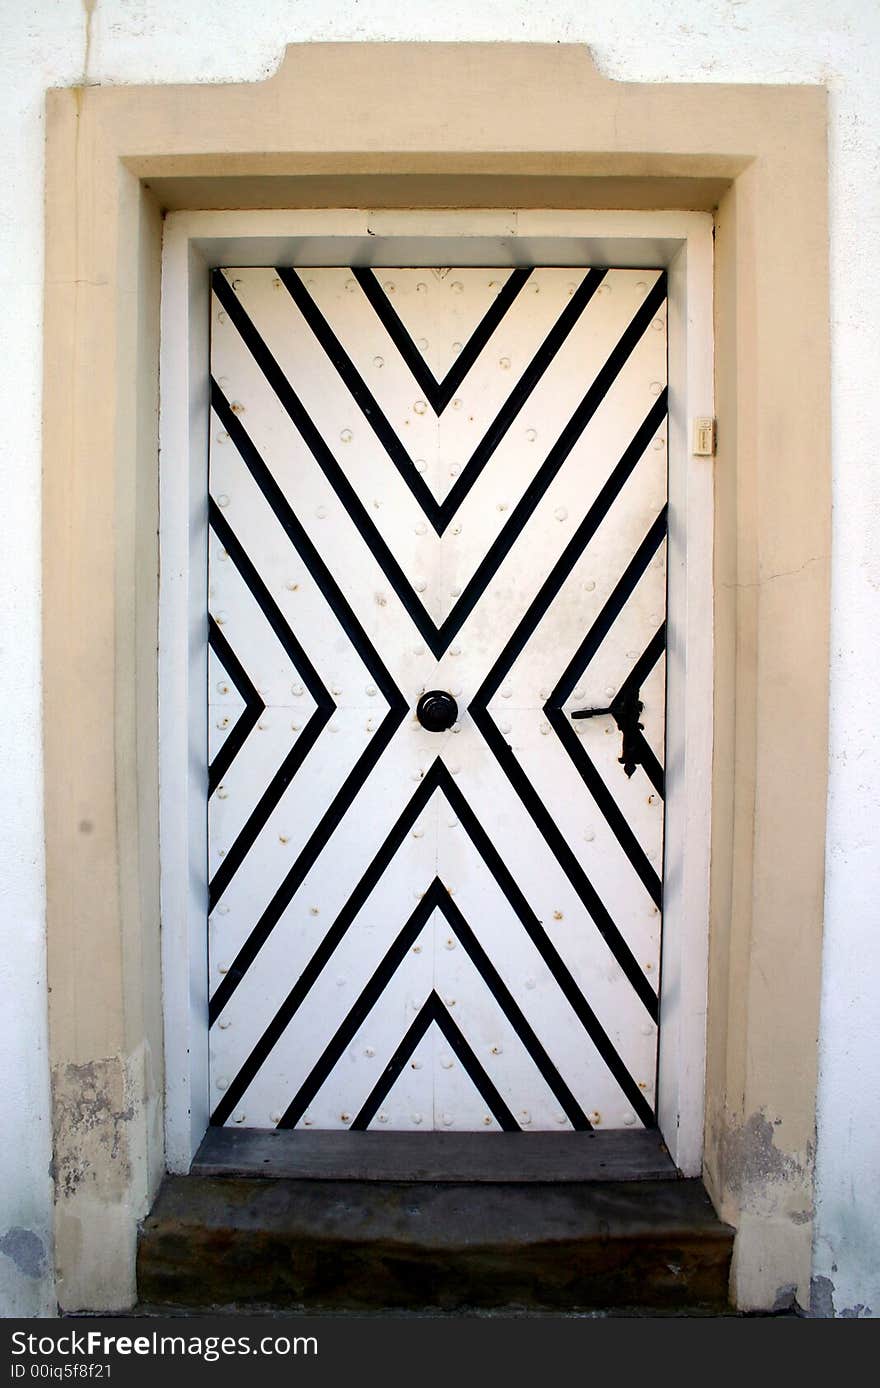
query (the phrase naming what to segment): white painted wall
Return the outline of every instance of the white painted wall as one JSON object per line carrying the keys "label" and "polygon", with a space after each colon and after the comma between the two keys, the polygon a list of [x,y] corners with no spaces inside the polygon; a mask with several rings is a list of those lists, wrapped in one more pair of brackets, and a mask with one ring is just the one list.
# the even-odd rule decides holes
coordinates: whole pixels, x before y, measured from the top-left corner
{"label": "white painted wall", "polygon": [[39,580],[43,90],[79,82],[180,82],[258,80],[274,68],[286,42],[310,40],[523,40],[588,42],[601,69],[612,78],[646,81],[825,82],[831,91],[831,165],[834,525],[830,816],[818,1148],[816,1283],[820,1313],[880,1315],[880,1223],[875,1202],[880,1159],[880,700],[880,468],[874,465],[880,426],[880,334],[876,301],[880,258],[880,7],[871,0],[670,0],[454,0],[186,0],[31,0],[8,12],[0,64],[0,111],[8,138],[2,173],[0,247],[5,339],[0,395],[5,442],[1,462],[0,554],[6,597],[0,653],[0,705],[4,710],[0,885],[4,905],[0,976],[6,1001],[0,1020],[5,1061],[4,1140],[0,1147],[0,1308],[7,1314],[48,1314],[55,1302],[51,1277],[48,1088],[45,1027],[44,906],[40,741]]}

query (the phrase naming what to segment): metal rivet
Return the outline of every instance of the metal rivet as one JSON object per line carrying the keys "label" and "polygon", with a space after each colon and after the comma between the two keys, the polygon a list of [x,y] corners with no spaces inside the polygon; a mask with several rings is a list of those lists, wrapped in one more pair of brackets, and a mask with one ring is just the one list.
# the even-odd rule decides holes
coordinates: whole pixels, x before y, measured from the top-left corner
{"label": "metal rivet", "polygon": [[584,831],[584,839],[588,842],[594,841],[595,837],[595,831],[591,828],[589,828]]}
{"label": "metal rivet", "polygon": [[246,1120],[246,1116],[244,1112],[237,1114],[234,1118],[234,1122],[237,1124],[243,1124]]}
{"label": "metal rivet", "polygon": [[611,698],[615,695],[616,691],[613,686],[605,686],[605,693],[606,697]]}
{"label": "metal rivet", "polygon": [[421,1113],[415,1113],[411,1115],[412,1122],[417,1125],[421,1124],[423,1120]]}
{"label": "metal rivet", "polygon": [[442,1116],[442,1122],[444,1126],[451,1126],[454,1120],[452,1115],[445,1112]]}
{"label": "metal rivet", "polygon": [[456,1005],[456,999],[451,997],[446,997],[444,1000],[446,1006],[450,1008]]}
{"label": "metal rivet", "polygon": [[493,1122],[491,1115],[484,1115],[483,1122],[485,1126],[491,1126]]}
{"label": "metal rivet", "polygon": [[420,473],[425,473],[427,465],[424,459],[417,459],[414,463],[416,470]]}
{"label": "metal rivet", "polygon": [[372,504],[374,509],[380,509],[381,505],[381,501],[377,498],[373,498]]}
{"label": "metal rivet", "polygon": [[218,849],[218,857],[222,858],[226,855],[227,849],[224,847]]}
{"label": "metal rivet", "polygon": [[460,535],[462,532],[462,525],[460,522],[456,522],[452,528],[452,534],[456,535]]}
{"label": "metal rivet", "polygon": [[224,493],[219,495],[217,498],[217,504],[221,507],[226,508],[230,503],[230,499],[228,495]]}
{"label": "metal rivet", "polygon": [[380,356],[376,356],[373,360],[373,364],[376,368],[380,368],[384,366],[384,358]]}
{"label": "metal rivet", "polygon": [[218,559],[224,562],[228,560],[229,556],[227,550],[220,548],[218,555]]}
{"label": "metal rivet", "polygon": [[452,291],[456,293],[461,293],[464,287],[462,282],[458,281],[454,281],[451,285]]}
{"label": "metal rivet", "polygon": [[643,1036],[649,1037],[653,1035],[654,1029],[651,1025],[647,1023],[642,1025],[641,1032]]}
{"label": "metal rivet", "polygon": [[585,695],[584,691],[581,689],[576,689],[573,696],[576,701],[581,701],[584,699]]}
{"label": "metal rivet", "polygon": [[425,652],[425,647],[422,645],[418,645],[413,648],[413,655],[416,657],[421,657]]}
{"label": "metal rivet", "polygon": [[449,652],[450,656],[457,656],[461,654],[461,646],[456,644],[449,647]]}
{"label": "metal rivet", "polygon": [[285,834],[279,834],[279,843],[285,844],[289,842],[289,835]]}
{"label": "metal rivet", "polygon": [[386,293],[394,293],[396,287],[393,281],[388,281],[384,283],[383,287]]}
{"label": "metal rivet", "polygon": [[387,596],[382,593],[376,593],[375,600],[378,606],[383,607],[387,606]]}
{"label": "metal rivet", "polygon": [[351,429],[345,428],[340,433],[340,439],[343,443],[347,443],[351,442],[353,435]]}
{"label": "metal rivet", "polygon": [[451,727],[451,732],[454,734],[459,734],[461,730],[461,725],[458,721]]}
{"label": "metal rivet", "polygon": [[337,696],[342,693],[342,688],[336,685],[332,685],[330,691],[332,695]]}
{"label": "metal rivet", "polygon": [[260,720],[257,725],[258,730],[267,730],[271,726],[270,723],[264,720]]}
{"label": "metal rivet", "polygon": [[502,1054],[503,1048],[501,1044],[495,1042],[490,1048],[490,1050],[493,1055],[497,1055]]}
{"label": "metal rivet", "polygon": [[423,578],[418,578],[414,580],[413,585],[414,589],[418,592],[424,592],[428,586],[427,581]]}
{"label": "metal rivet", "polygon": [[412,836],[417,839],[423,837],[424,833],[424,829],[420,826],[417,827],[412,830]]}
{"label": "metal rivet", "polygon": [[417,1070],[421,1069],[423,1063],[419,1058],[414,1058],[410,1063],[412,1069]]}
{"label": "metal rivet", "polygon": [[536,980],[532,977],[530,977],[525,980],[525,985],[528,990],[534,990],[536,986]]}
{"label": "metal rivet", "polygon": [[280,1122],[283,1115],[282,1115],[281,1111],[273,1111],[270,1115],[270,1122],[276,1123]]}
{"label": "metal rivet", "polygon": [[591,1121],[594,1126],[601,1123],[601,1113],[598,1111],[593,1111],[589,1116]]}
{"label": "metal rivet", "polygon": [[448,937],[445,942],[445,946],[447,950],[452,950],[456,947],[456,943],[454,937]]}
{"label": "metal rivet", "polygon": [[567,507],[557,507],[554,513],[556,519],[561,522],[566,520],[568,515]]}
{"label": "metal rivet", "polygon": [[372,1058],[375,1054],[375,1049],[371,1046],[367,1046],[364,1050],[364,1055],[369,1058]]}
{"label": "metal rivet", "polygon": [[521,1110],[519,1115],[520,1121],[523,1125],[530,1125],[532,1120],[530,1112],[527,1110]]}
{"label": "metal rivet", "polygon": [[646,294],[648,287],[647,282],[643,281],[638,281],[640,282],[636,282],[635,288],[642,294]]}
{"label": "metal rivet", "polygon": [[633,1126],[635,1122],[635,1117],[630,1111],[624,1115],[623,1119],[624,1125],[629,1126]]}
{"label": "metal rivet", "polygon": [[229,1020],[223,1020],[218,1023],[220,1029],[228,1029],[231,1024]]}
{"label": "metal rivet", "polygon": [[423,522],[418,522],[414,528],[415,533],[421,536],[427,534],[427,525]]}
{"label": "metal rivet", "polygon": [[416,292],[423,294],[427,292],[427,283],[419,281],[416,286]]}
{"label": "metal rivet", "polygon": [[338,734],[339,728],[337,724],[330,722],[327,727],[327,731],[331,734]]}
{"label": "metal rivet", "polygon": [[327,514],[327,507],[321,505],[316,508],[315,513],[316,517],[320,519],[326,518]]}
{"label": "metal rivet", "polygon": [[458,821],[456,818],[452,818],[447,821],[448,827],[452,828],[458,826]]}
{"label": "metal rivet", "polygon": [[303,1118],[303,1122],[304,1126],[311,1126],[314,1120],[307,1113]]}
{"label": "metal rivet", "polygon": [[293,581],[289,581],[286,585],[287,590],[293,592],[298,591],[299,587],[298,583]]}
{"label": "metal rivet", "polygon": [[454,1062],[452,1058],[446,1054],[441,1057],[441,1067],[447,1070],[453,1068]]}
{"label": "metal rivet", "polygon": [[500,730],[503,734],[507,734],[511,732],[512,726],[509,721],[504,721],[499,726]]}
{"label": "metal rivet", "polygon": [[413,405],[414,412],[419,415],[424,415],[427,409],[426,401],[418,400]]}
{"label": "metal rivet", "polygon": [[506,686],[501,692],[501,697],[505,699],[510,699],[512,696],[512,687]]}
{"label": "metal rivet", "polygon": [[457,355],[461,352],[463,346],[462,342],[456,341],[452,343],[452,349],[453,353]]}
{"label": "metal rivet", "polygon": [[309,913],[313,916],[317,916],[320,912],[320,907],[313,905],[309,909]]}
{"label": "metal rivet", "polygon": [[216,727],[220,730],[225,730],[229,727],[230,723],[230,719],[227,717],[218,720]]}
{"label": "metal rivet", "polygon": [[533,428],[527,429],[525,434],[526,438],[530,442],[534,442],[537,438],[537,431]]}
{"label": "metal rivet", "polygon": [[422,946],[417,944],[413,946],[412,952],[418,954],[422,952]]}
{"label": "metal rivet", "polygon": [[347,292],[354,293],[357,289],[357,284],[355,280],[350,278],[345,283],[345,288]]}
{"label": "metal rivet", "polygon": [[554,920],[561,921],[564,917],[563,912],[557,909],[553,910],[553,916]]}
{"label": "metal rivet", "polygon": [[418,339],[416,344],[421,351],[424,352],[428,349],[429,344],[427,339],[423,337]]}
{"label": "metal rivet", "polygon": [[460,765],[456,764],[449,767],[450,772],[454,777],[460,774],[461,769]]}
{"label": "metal rivet", "polygon": [[230,408],[233,413],[237,415],[245,412],[245,407],[238,401],[230,403]]}
{"label": "metal rivet", "polygon": [[546,721],[542,721],[539,726],[539,730],[542,735],[548,735],[550,730],[550,725]]}
{"label": "metal rivet", "polygon": [[291,686],[291,692],[295,697],[299,697],[303,695],[304,690],[302,684],[295,684]]}
{"label": "metal rivet", "polygon": [[224,612],[217,612],[214,617],[216,624],[222,626],[228,621],[228,614]]}
{"label": "metal rivet", "polygon": [[217,791],[217,795],[219,799],[224,799],[228,798],[228,792],[225,786],[220,786]]}
{"label": "metal rivet", "polygon": [[217,914],[222,915],[227,915],[230,913],[230,909],[228,905],[220,905],[217,909]]}
{"label": "metal rivet", "polygon": [[502,369],[506,370],[510,369],[511,363],[510,358],[505,356],[499,359],[499,365]]}
{"label": "metal rivet", "polygon": [[424,890],[420,889],[415,889],[413,895],[416,900],[422,900],[425,894]]}
{"label": "metal rivet", "polygon": [[216,1087],[221,1090],[225,1090],[228,1086],[228,1079],[225,1077],[219,1077],[216,1081]]}
{"label": "metal rivet", "polygon": [[456,465],[450,467],[449,471],[449,475],[453,477],[457,476],[459,472],[459,467]]}
{"label": "metal rivet", "polygon": [[227,320],[227,316],[225,312],[221,311],[217,314],[218,318],[218,323],[225,324]]}
{"label": "metal rivet", "polygon": [[460,587],[456,586],[450,590],[450,595],[454,598],[458,598],[461,594],[462,590]]}
{"label": "metal rivet", "polygon": [[291,731],[298,732],[300,729],[300,724],[293,721],[290,725]]}
{"label": "metal rivet", "polygon": [[496,509],[500,512],[505,512],[508,508],[508,503],[504,502],[499,502]]}
{"label": "metal rivet", "polygon": [[656,318],[652,323],[652,328],[658,331],[662,331],[665,327],[665,320],[661,318]]}
{"label": "metal rivet", "polygon": [[661,436],[654,440],[653,447],[655,451],[662,451],[665,447],[665,438]]}
{"label": "metal rivet", "polygon": [[388,1115],[381,1111],[378,1115],[378,1121],[383,1124],[388,1122]]}
{"label": "metal rivet", "polygon": [[350,1121],[351,1115],[347,1112],[341,1112],[340,1115],[340,1119],[342,1122],[346,1122]]}
{"label": "metal rivet", "polygon": [[583,584],[585,591],[591,592],[594,591],[596,586],[595,581],[591,580],[588,580]]}
{"label": "metal rivet", "polygon": [[460,409],[462,406],[462,400],[459,398],[454,398],[452,402],[453,409]]}
{"label": "metal rivet", "polygon": [[659,396],[663,388],[661,382],[657,381],[650,382],[649,391],[654,396]]}

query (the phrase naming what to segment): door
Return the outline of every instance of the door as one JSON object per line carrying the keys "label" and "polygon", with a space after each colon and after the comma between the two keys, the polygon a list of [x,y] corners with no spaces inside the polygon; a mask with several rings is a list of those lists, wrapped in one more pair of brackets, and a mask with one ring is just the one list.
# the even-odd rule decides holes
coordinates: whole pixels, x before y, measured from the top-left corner
{"label": "door", "polygon": [[666,292],[663,271],[558,268],[230,269],[214,271],[209,525],[209,801],[211,1100],[214,1123],[254,1127],[561,1131],[655,1124],[663,811],[666,476]]}

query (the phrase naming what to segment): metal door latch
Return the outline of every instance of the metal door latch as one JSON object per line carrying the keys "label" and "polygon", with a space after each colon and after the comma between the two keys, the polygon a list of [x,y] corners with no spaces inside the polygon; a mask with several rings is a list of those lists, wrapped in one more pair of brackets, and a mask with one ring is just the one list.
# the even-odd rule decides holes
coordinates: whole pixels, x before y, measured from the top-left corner
{"label": "metal door latch", "polygon": [[571,712],[571,719],[591,718],[608,714],[614,718],[622,735],[622,754],[618,760],[622,764],[627,777],[632,777],[637,765],[643,762],[642,750],[643,740],[639,735],[643,728],[639,716],[643,709],[643,704],[638,698],[638,690],[625,688],[616,696],[607,707],[578,710]]}

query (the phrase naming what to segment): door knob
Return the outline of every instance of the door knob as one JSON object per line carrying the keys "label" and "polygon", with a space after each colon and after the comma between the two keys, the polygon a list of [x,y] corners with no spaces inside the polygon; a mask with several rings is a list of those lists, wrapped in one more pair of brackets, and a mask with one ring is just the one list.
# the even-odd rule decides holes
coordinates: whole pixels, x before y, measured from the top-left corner
{"label": "door knob", "polygon": [[458,720],[458,707],[455,698],[446,691],[430,690],[423,694],[419,700],[416,709],[417,719],[426,730],[433,732],[448,731]]}

